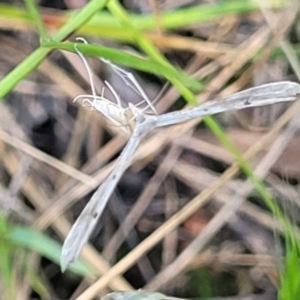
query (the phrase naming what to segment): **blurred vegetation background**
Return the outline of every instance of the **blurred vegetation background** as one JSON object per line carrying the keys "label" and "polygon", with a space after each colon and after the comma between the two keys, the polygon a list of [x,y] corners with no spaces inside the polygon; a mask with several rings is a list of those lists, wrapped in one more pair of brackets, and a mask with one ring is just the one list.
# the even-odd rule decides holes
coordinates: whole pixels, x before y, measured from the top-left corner
{"label": "blurred vegetation background", "polygon": [[105,58],[132,73],[150,99],[154,99],[168,81],[167,90],[154,102],[158,113],[178,110],[265,83],[283,80],[300,81],[299,1],[279,0],[172,0],[99,0],[89,1],[80,0],[0,1],[0,99],[0,208],[0,299],[98,299],[113,291],[130,291],[142,289],[148,292],[113,293],[105,296],[111,300],[128,300],[134,298],[169,299],[160,292],[171,297],[206,299],[249,300],[300,299],[299,234],[300,207],[299,188],[300,168],[299,103],[280,104],[224,114],[156,131],[144,141],[136,153],[132,164],[123,176],[80,259],[62,274],[59,265],[61,246],[72,225],[95,190],[107,176],[129,137],[98,112],[91,110],[72,100],[78,95],[91,93],[87,72],[74,47],[76,37],[84,37],[90,44],[78,46],[93,70],[96,89],[100,95],[105,79],[115,88],[124,104],[139,103],[142,99],[127,86],[109,66],[98,59]]}

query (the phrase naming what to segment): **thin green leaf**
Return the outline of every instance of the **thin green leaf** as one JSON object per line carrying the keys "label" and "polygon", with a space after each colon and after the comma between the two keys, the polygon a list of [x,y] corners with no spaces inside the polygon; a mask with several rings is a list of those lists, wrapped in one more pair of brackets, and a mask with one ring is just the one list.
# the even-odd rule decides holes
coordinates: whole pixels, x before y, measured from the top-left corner
{"label": "thin green leaf", "polygon": [[[185,8],[172,11],[162,12],[160,16],[162,25],[165,29],[179,29],[183,27],[215,20],[230,15],[237,15],[251,12],[259,9],[257,5],[254,1],[244,1],[237,0],[233,1],[225,1],[212,5],[204,5]],[[80,28],[78,32],[80,34],[92,35],[100,37],[106,37],[110,39],[116,39],[126,41],[134,41],[132,34],[126,30],[121,30],[121,26],[111,14],[106,12],[102,12],[96,14],[89,22]],[[0,4],[1,18],[15,19],[32,23],[32,19],[24,9],[10,5],[4,4]],[[156,21],[152,14],[128,14],[133,25],[141,31],[156,29]],[[62,14],[57,14],[57,19],[67,22],[77,14],[72,11],[68,11]],[[270,5],[270,8],[281,8],[285,3],[273,1]],[[53,17],[55,21],[55,13]]]}
{"label": "thin green leaf", "polygon": [[278,294],[278,300],[298,300],[300,293],[300,271],[299,273],[300,263],[299,246],[292,240],[287,236],[286,256],[285,265],[280,271],[280,286]]}
{"label": "thin green leaf", "polygon": [[38,29],[41,41],[42,40],[48,40],[49,38],[47,34],[46,30],[44,26],[41,18],[35,3],[33,0],[25,0],[26,5],[29,12],[32,18]]}
{"label": "thin green leaf", "polygon": [[190,90],[186,88],[178,78],[180,76],[178,72],[156,48],[152,42],[149,39],[145,38],[138,28],[133,25],[131,20],[124,8],[120,5],[118,1],[114,0],[110,0],[107,6],[111,12],[119,21],[131,34],[134,38],[136,42],[145,53],[149,55],[152,60],[155,61],[168,70],[168,71],[165,75],[168,80],[177,88],[188,103],[193,104],[197,104],[195,97]]}
{"label": "thin green leaf", "polygon": [[[24,247],[32,251],[36,252],[57,264],[59,264],[60,257],[61,253],[61,246],[55,241],[39,232],[24,226],[12,226],[9,231],[8,238],[16,245],[20,247]],[[81,260],[79,260],[71,266],[70,269],[71,270],[79,275],[85,276],[93,274],[93,270],[85,263]]]}
{"label": "thin green leaf", "polygon": [[[42,48],[40,47],[25,59],[0,81],[0,99],[7,95],[14,87],[18,83],[37,67],[40,63],[44,60],[51,50],[50,48]],[[104,8],[108,0],[94,0],[91,1],[54,35],[53,40],[58,41],[62,41],[72,33],[83,25],[96,13],[100,10]]]}
{"label": "thin green leaf", "polygon": [[[109,60],[114,63],[129,67],[146,72],[148,72],[164,77],[176,76],[177,80],[179,80],[188,88],[194,91],[199,91],[202,87],[200,83],[194,79],[190,77],[183,72],[178,71],[175,75],[168,67],[163,66],[156,62],[148,58],[144,58],[134,55],[115,49],[99,45],[93,45],[89,44],[77,43],[77,49],[81,51],[83,54],[93,56],[104,58]],[[62,43],[48,42],[43,44],[45,47],[49,47],[53,49],[58,49],[65,50],[76,53],[75,48],[75,43],[66,42]]]}

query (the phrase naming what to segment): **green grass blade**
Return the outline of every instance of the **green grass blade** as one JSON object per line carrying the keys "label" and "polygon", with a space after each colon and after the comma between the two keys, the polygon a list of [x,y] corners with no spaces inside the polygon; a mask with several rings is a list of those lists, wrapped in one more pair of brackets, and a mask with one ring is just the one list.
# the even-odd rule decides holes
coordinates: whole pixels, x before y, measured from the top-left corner
{"label": "green grass blade", "polygon": [[280,208],[276,202],[272,197],[263,183],[258,177],[256,177],[251,168],[247,162],[236,148],[231,142],[227,136],[221,128],[217,123],[217,122],[210,117],[203,118],[205,122],[222,143],[234,156],[237,162],[241,169],[247,176],[252,182],[255,188],[260,194],[265,203],[271,212],[280,222],[283,227],[285,234],[290,237],[292,241],[297,241],[297,237],[295,231],[293,230],[293,226],[284,213]]}
{"label": "green grass blade", "polygon": [[[36,252],[57,264],[59,264],[61,251],[61,246],[55,241],[39,232],[27,227],[23,226],[11,226],[7,236],[13,244],[19,247],[23,247],[32,251]],[[79,275],[85,276],[93,274],[93,270],[89,266],[79,259],[69,268],[74,272]]]}
{"label": "green grass blade", "polygon": [[[0,99],[7,95],[17,84],[31,72],[44,60],[51,50],[50,48],[38,48],[14,69],[0,81]],[[104,8],[108,0],[92,0],[53,36],[54,41],[61,41],[63,40],[83,25],[96,13],[100,10]]]}
{"label": "green grass blade", "polygon": [[30,14],[34,23],[37,27],[40,37],[41,40],[48,40],[49,38],[46,31],[39,13],[34,1],[32,0],[25,0],[25,3]]}
{"label": "green grass blade", "polygon": [[298,242],[296,242],[287,236],[286,241],[286,255],[285,262],[284,266],[280,270],[280,287],[278,293],[278,300],[298,300],[300,293],[300,271],[299,273],[300,265],[300,255]]}
{"label": "green grass blade", "polygon": [[[179,29],[183,27],[215,20],[230,15],[238,15],[251,12],[259,9],[254,1],[236,1],[224,1],[214,5],[204,5],[179,9],[172,11],[162,12],[160,16],[162,25],[165,29]],[[104,12],[96,14],[89,22],[80,28],[78,32],[80,34],[92,35],[100,37],[106,37],[110,39],[116,39],[126,41],[135,41],[131,34],[131,33],[126,30],[121,30],[121,26],[110,13]],[[10,5],[4,4],[0,4],[1,18],[14,19],[24,21],[32,24],[32,19],[24,9]],[[128,14],[129,18],[133,25],[141,31],[148,30],[152,30],[156,29],[156,22],[152,14]],[[52,17],[57,19],[58,23],[63,22],[67,22],[77,14],[72,11],[68,11],[65,13],[54,15]],[[285,3],[275,2],[270,3],[272,9],[282,7]]]}
{"label": "green grass blade", "polygon": [[110,0],[107,6],[112,13],[119,21],[134,38],[136,42],[145,53],[149,55],[150,58],[160,64],[169,71],[165,75],[168,80],[177,88],[185,99],[191,104],[197,104],[195,97],[191,91],[184,86],[178,78],[179,76],[178,72],[166,59],[147,38],[144,37],[140,30],[135,27],[132,23],[129,16],[123,7],[115,0]]}
{"label": "green grass blade", "polygon": [[0,214],[0,274],[2,279],[4,299],[13,300],[15,296],[15,282],[16,278],[13,272],[13,258],[14,248],[11,243],[7,241],[7,237],[9,233],[8,225],[6,219]]}
{"label": "green grass blade", "polygon": [[[117,49],[109,48],[104,46],[79,43],[77,43],[77,49],[81,51],[83,54],[93,56],[104,58],[109,60],[114,63],[132,68],[138,70],[150,73],[161,76],[161,77],[174,76],[170,71],[170,69],[165,67],[149,58],[142,58]],[[195,91],[199,91],[202,87],[200,83],[183,72],[178,71],[176,75],[177,80],[178,80],[189,89]],[[53,49],[59,49],[68,51],[76,53],[75,48],[75,43],[66,42],[62,43],[54,42],[48,42],[43,45]]]}

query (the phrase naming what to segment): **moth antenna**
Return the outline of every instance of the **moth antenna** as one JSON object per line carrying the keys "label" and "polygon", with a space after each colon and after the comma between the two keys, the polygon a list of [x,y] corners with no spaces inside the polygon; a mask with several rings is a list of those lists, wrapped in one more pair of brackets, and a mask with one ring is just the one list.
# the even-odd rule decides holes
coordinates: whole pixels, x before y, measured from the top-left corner
{"label": "moth antenna", "polygon": [[[75,50],[81,59],[87,71],[91,88],[94,99],[96,99],[96,93],[93,81],[93,74],[91,70],[87,61],[83,55],[79,50],[77,47],[77,44],[74,45]],[[76,40],[80,40],[81,41],[85,44],[89,44],[88,43],[84,38],[76,38]]]}

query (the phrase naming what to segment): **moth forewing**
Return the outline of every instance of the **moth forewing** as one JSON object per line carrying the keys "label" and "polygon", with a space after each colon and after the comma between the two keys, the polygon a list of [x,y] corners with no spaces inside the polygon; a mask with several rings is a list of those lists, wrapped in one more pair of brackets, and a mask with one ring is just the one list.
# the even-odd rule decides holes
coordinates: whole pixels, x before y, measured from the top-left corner
{"label": "moth forewing", "polygon": [[243,106],[242,99],[246,100],[245,107],[248,105],[255,106],[270,105],[278,102],[282,102],[291,101],[295,100],[295,96],[300,92],[298,83],[287,81],[280,81],[282,82],[277,82],[265,84],[260,86],[250,88],[245,90],[228,96],[224,100],[228,102],[232,102],[236,100],[238,103],[239,107],[244,108]]}
{"label": "moth forewing", "polygon": [[209,101],[191,109],[168,113],[158,116],[157,123],[157,127],[168,126],[188,121],[196,118],[219,113],[231,110],[238,110],[250,107],[264,106],[281,102],[294,101],[300,94],[300,86],[298,83],[286,81],[271,83],[252,88],[230,95],[222,99],[218,100]]}
{"label": "moth forewing", "polygon": [[132,135],[117,161],[114,169],[93,195],[91,199],[73,225],[63,245],[61,257],[61,268],[63,272],[68,266],[71,263],[77,258],[88,239],[100,217],[112,193],[121,177],[131,162],[133,155],[141,140],[155,125],[156,121],[156,117],[150,116],[144,122],[138,123],[133,132]]}

